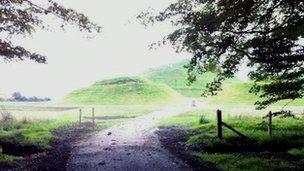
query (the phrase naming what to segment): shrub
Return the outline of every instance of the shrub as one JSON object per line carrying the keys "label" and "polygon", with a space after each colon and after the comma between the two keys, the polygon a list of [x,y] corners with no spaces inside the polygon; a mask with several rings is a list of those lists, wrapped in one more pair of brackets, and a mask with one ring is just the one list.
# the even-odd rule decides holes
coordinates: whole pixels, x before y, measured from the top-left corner
{"label": "shrub", "polygon": [[13,115],[9,114],[11,113],[7,111],[4,106],[2,106],[0,112],[0,130],[3,130],[4,127],[13,123],[14,121],[15,123],[15,117],[14,119]]}
{"label": "shrub", "polygon": [[3,123],[11,123],[15,121],[15,118],[13,117],[9,111],[8,112],[4,106],[2,106],[0,112],[1,116],[1,120],[0,121]]}
{"label": "shrub", "polygon": [[22,124],[28,124],[32,122],[26,117],[24,117],[21,121]]}
{"label": "shrub", "polygon": [[209,123],[209,120],[206,119],[205,115],[201,115],[200,118],[199,122],[200,124],[204,124]]}

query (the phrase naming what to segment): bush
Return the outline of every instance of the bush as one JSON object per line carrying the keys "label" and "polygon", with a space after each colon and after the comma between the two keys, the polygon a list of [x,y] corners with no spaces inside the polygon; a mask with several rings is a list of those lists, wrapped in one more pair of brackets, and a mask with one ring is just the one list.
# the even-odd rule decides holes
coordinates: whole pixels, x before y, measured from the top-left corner
{"label": "bush", "polygon": [[24,117],[21,121],[22,124],[28,124],[32,122],[26,117]]}
{"label": "bush", "polygon": [[14,122],[15,120],[15,118],[10,114],[5,114],[1,113],[1,121],[0,122],[3,124],[10,124]]}
{"label": "bush", "polygon": [[209,120],[206,119],[205,115],[201,115],[200,118],[199,122],[200,124],[204,124],[209,123]]}
{"label": "bush", "polygon": [[9,125],[13,123],[14,121],[15,123],[15,117],[14,119],[13,115],[9,114],[11,113],[9,112],[5,109],[6,108],[2,106],[0,112],[0,130],[4,130],[2,129],[7,125]]}

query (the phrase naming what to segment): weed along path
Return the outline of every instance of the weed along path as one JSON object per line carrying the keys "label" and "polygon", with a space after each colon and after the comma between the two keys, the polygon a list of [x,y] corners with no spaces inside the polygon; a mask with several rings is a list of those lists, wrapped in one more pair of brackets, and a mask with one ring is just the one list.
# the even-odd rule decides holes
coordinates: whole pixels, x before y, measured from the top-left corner
{"label": "weed along path", "polygon": [[68,170],[134,170],[172,170],[176,171],[181,170],[191,170],[189,167],[162,148],[155,134],[153,129],[155,125],[159,120],[176,115],[189,110],[193,109],[190,102],[168,107],[159,111],[153,112],[147,115],[132,119],[121,124],[96,133],[91,138],[79,142],[73,149],[72,154],[67,167]]}

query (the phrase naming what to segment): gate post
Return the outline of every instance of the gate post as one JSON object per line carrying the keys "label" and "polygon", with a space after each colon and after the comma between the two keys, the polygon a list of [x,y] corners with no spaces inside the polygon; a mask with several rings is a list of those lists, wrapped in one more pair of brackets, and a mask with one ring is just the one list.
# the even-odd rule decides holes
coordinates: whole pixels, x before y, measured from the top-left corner
{"label": "gate post", "polygon": [[95,131],[95,112],[93,107],[92,109],[92,123],[93,131]]}
{"label": "gate post", "polygon": [[269,121],[268,126],[268,135],[271,136],[272,136],[272,112],[270,111],[268,115],[270,116],[268,116],[269,118],[268,123]]}
{"label": "gate post", "polygon": [[217,122],[217,136],[220,140],[221,139],[223,138],[222,129],[222,111],[221,110],[217,110],[216,112]]}
{"label": "gate post", "polygon": [[81,122],[82,116],[82,109],[80,107],[79,112],[79,122],[81,125],[82,120]]}

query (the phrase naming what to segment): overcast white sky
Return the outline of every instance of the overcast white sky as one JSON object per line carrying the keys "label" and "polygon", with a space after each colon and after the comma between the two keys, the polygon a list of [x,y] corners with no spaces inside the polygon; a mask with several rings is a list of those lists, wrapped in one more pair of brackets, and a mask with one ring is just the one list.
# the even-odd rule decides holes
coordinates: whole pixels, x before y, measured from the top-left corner
{"label": "overcast white sky", "polygon": [[[38,31],[29,37],[20,37],[15,41],[27,48],[45,55],[48,57],[48,65],[36,64],[30,62],[6,63],[0,62],[0,69],[1,76],[0,85],[0,93],[10,94],[15,91],[19,91],[28,96],[36,95],[39,96],[47,96],[53,98],[60,98],[70,91],[79,88],[87,86],[101,79],[124,75],[134,75],[142,72],[149,68],[167,64],[179,61],[186,56],[183,54],[176,54],[171,47],[163,47],[158,50],[149,50],[147,46],[151,43],[161,39],[164,35],[170,31],[170,26],[165,24],[152,29],[146,29],[141,25],[135,21],[130,23],[129,20],[134,20],[134,17],[142,11],[150,6],[157,9],[161,9],[167,6],[170,1],[156,0],[130,0],[126,1],[116,0],[59,0],[65,6],[73,8],[88,15],[95,22],[103,26],[103,31],[93,39],[89,40],[85,38],[88,34],[71,29],[65,32],[58,30],[54,30],[54,32]],[[58,24],[52,21],[51,25]]]}
{"label": "overcast white sky", "polygon": [[[96,81],[107,78],[125,75],[134,75],[139,74],[150,68],[177,62],[190,56],[186,54],[176,54],[170,46],[162,47],[157,50],[149,50],[148,45],[159,40],[173,29],[167,24],[163,24],[152,28],[146,29],[135,20],[135,16],[145,9],[149,7],[156,9],[163,9],[172,1],[170,0],[97,0],[57,0],[67,7],[73,8],[84,13],[91,18],[91,20],[104,27],[102,32],[93,39],[89,40],[85,38],[88,34],[79,32],[75,29],[69,28],[64,32],[59,29],[51,32],[37,30],[31,37],[20,37],[16,39],[18,43],[33,51],[46,55],[48,58],[48,65],[37,64],[30,62],[6,63],[0,62],[0,70],[1,76],[0,85],[0,92],[9,95],[16,90],[28,96],[46,96],[54,99],[61,98],[67,93],[78,88],[88,86]],[[59,24],[55,21],[50,19],[50,25],[54,25]]]}

